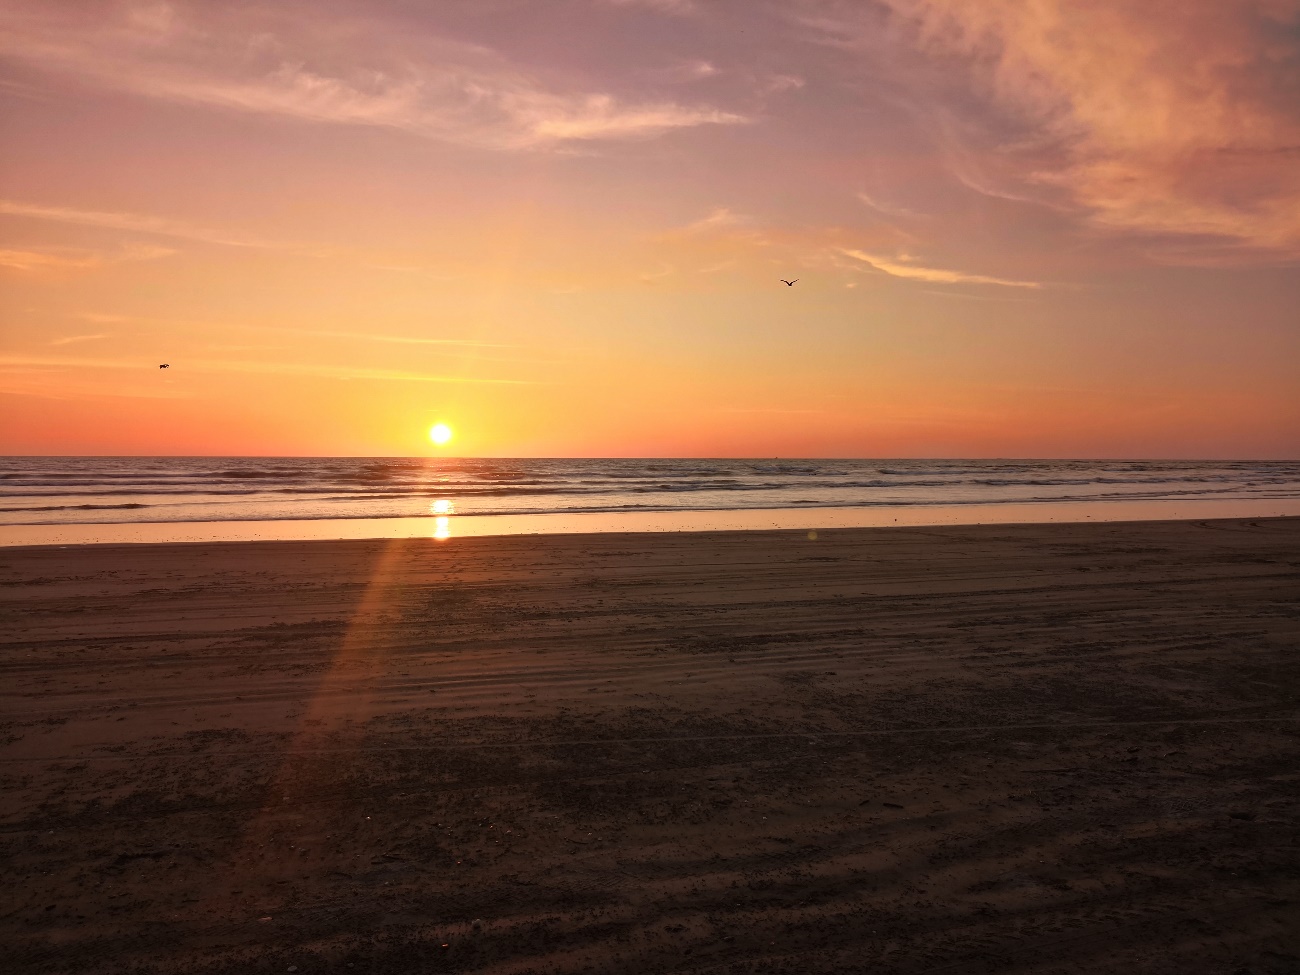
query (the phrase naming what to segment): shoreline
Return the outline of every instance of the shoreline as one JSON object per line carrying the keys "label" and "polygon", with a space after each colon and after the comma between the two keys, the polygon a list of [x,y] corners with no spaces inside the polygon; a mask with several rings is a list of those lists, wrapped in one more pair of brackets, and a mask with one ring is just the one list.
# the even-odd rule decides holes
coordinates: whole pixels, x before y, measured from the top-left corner
{"label": "shoreline", "polygon": [[1204,519],[1300,517],[1300,499],[1242,500],[1200,500],[966,503],[949,505],[657,511],[504,515],[457,515],[364,519],[312,519],[211,522],[142,522],[81,524],[0,525],[0,548],[75,545],[263,541],[313,541],[397,538],[430,538],[441,541],[481,536],[664,533],[771,530],[819,531],[836,529],[923,526],[971,526],[983,524],[1070,524],[1200,520]]}
{"label": "shoreline", "polygon": [[584,543],[630,543],[674,538],[686,546],[703,539],[743,538],[817,542],[860,543],[883,537],[942,538],[926,530],[955,529],[977,533],[986,530],[1046,530],[1049,535],[1055,530],[1179,528],[1184,527],[1235,531],[1245,526],[1251,529],[1300,522],[1300,515],[1271,515],[1258,517],[1176,518],[1099,521],[940,523],[853,525],[817,528],[763,526],[740,529],[707,528],[655,531],[630,530],[468,534],[462,537],[438,538],[428,535],[369,536],[348,538],[318,537],[199,538],[180,540],[105,541],[75,544],[0,545],[0,556],[79,551],[163,552],[182,547],[189,551],[273,550],[296,552],[336,548],[341,551],[372,554],[396,543],[463,542],[478,546],[514,542],[539,542],[566,547]]}

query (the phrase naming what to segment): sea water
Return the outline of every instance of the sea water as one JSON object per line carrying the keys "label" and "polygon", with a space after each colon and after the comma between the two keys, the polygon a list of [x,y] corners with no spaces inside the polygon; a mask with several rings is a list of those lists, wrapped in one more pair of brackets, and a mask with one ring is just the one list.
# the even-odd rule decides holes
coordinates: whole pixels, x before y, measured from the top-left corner
{"label": "sea water", "polygon": [[[515,531],[506,524],[581,524],[584,517],[601,530],[626,526],[741,527],[767,524],[757,513],[771,513],[773,526],[960,522],[1004,519],[996,511],[1017,512],[1017,520],[1060,520],[1060,512],[1087,509],[1089,517],[1119,517],[1133,511],[1170,514],[1300,514],[1300,461],[607,459],[8,457],[0,462],[0,541],[70,537],[65,533],[4,532],[17,526],[204,525],[264,523],[256,537],[306,537],[302,529],[272,532],[269,523],[320,522],[310,536],[366,537],[365,528],[342,523],[426,519],[444,526],[477,524],[473,534]],[[154,530],[150,538],[183,537]]]}

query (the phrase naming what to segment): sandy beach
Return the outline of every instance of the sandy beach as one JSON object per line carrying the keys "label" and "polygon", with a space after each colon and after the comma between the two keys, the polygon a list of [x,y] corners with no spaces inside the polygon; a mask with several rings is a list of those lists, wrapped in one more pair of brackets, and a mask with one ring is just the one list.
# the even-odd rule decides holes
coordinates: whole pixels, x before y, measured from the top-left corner
{"label": "sandy beach", "polygon": [[0,841],[6,877],[0,907],[5,970],[24,973],[477,972],[958,972],[1292,973],[1300,970],[1300,518],[1171,522],[733,532],[16,548],[0,550]]}

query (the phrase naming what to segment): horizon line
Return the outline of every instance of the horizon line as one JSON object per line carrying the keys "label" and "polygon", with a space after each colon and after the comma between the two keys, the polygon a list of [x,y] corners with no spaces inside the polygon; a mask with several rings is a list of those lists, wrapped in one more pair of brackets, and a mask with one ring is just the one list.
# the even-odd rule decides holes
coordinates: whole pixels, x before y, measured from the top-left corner
{"label": "horizon line", "polygon": [[592,460],[620,460],[763,461],[772,460],[795,461],[929,461],[965,462],[1183,462],[1278,463],[1300,463],[1300,455],[1283,457],[1203,456],[1091,456],[1081,455],[1035,456],[991,455],[984,456],[936,455],[891,456],[797,455],[529,455],[483,454],[449,455],[425,454],[191,454],[145,453],[102,454],[61,453],[57,454],[0,454],[0,460],[17,459],[162,459],[185,460],[230,459],[373,460]]}

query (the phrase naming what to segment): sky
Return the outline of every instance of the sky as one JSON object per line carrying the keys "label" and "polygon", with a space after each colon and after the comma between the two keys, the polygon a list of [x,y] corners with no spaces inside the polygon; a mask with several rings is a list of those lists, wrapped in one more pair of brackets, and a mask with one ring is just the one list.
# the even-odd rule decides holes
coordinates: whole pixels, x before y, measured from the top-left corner
{"label": "sky", "polygon": [[[533,0],[171,0],[0,0],[0,454],[1298,458],[1300,445],[1300,0]],[[441,421],[455,432],[441,448],[427,434]]]}

